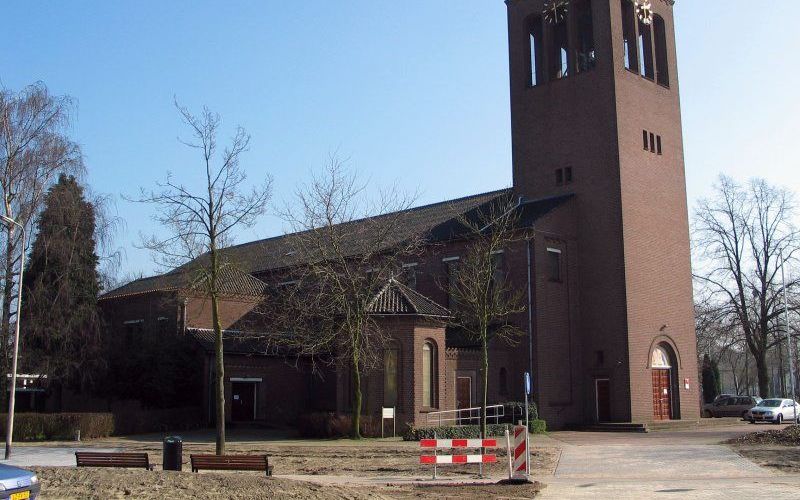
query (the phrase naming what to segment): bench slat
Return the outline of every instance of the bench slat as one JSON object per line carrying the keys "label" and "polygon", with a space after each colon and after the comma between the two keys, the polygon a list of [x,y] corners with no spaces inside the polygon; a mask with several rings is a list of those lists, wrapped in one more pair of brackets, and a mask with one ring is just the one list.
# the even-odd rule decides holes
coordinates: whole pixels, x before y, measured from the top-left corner
{"label": "bench slat", "polygon": [[267,455],[190,455],[190,458],[193,472],[198,472],[201,470],[231,470],[254,471],[264,471],[268,477],[272,474],[272,468],[269,464]]}
{"label": "bench slat", "polygon": [[147,453],[120,453],[98,452],[75,452],[77,467],[108,467],[131,468],[145,468],[149,470],[153,468],[149,462],[149,457]]}

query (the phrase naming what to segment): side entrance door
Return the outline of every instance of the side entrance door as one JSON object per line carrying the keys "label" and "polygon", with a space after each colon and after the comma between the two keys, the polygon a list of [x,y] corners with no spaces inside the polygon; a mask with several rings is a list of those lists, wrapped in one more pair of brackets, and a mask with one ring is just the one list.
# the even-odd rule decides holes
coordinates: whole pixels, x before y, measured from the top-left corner
{"label": "side entrance door", "polygon": [[652,369],[653,402],[654,420],[671,420],[671,397],[670,374],[670,369]]}
{"label": "side entrance door", "polygon": [[[472,381],[471,377],[462,377],[460,376],[456,378],[456,406],[458,410],[470,408],[472,407]],[[474,415],[469,415],[470,412],[457,412],[457,425],[472,423],[467,420],[462,422],[461,418],[468,418]]]}
{"label": "side entrance door", "polygon": [[232,382],[232,407],[231,420],[237,422],[250,422],[255,420],[256,387],[256,383],[252,382]]}
{"label": "side entrance door", "polygon": [[610,384],[610,379],[595,379],[596,389],[596,403],[597,421],[601,423],[610,422],[611,418]]}

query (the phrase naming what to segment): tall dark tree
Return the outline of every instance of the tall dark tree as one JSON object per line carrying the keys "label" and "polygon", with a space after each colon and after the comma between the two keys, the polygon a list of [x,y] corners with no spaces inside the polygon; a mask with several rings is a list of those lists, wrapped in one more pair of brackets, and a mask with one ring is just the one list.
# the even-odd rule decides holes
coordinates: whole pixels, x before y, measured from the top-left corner
{"label": "tall dark tree", "polygon": [[47,192],[44,209],[37,219],[37,230],[23,284],[25,301],[22,315],[23,341],[25,345],[23,367],[34,373],[43,373],[62,383],[83,389],[101,363],[99,334],[100,322],[97,306],[97,297],[100,291],[99,260],[96,249],[96,218],[94,205],[86,199],[83,188],[73,176],[60,175],[58,182]]}

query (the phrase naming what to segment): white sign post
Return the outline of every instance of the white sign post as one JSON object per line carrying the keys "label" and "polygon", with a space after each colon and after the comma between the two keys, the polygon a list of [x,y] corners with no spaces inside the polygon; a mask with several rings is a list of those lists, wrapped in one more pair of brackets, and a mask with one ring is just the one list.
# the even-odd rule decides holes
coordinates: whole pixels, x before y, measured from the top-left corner
{"label": "white sign post", "polygon": [[526,471],[529,475],[530,453],[529,446],[527,446],[529,429],[530,429],[529,413],[529,400],[531,392],[531,376],[530,372],[525,372],[525,410],[526,432],[526,465],[527,469]]}
{"label": "white sign post", "polygon": [[382,408],[382,418],[381,422],[382,438],[384,437],[384,420],[388,419],[392,419],[393,423],[393,436],[391,437],[396,437],[396,427],[395,408]]}

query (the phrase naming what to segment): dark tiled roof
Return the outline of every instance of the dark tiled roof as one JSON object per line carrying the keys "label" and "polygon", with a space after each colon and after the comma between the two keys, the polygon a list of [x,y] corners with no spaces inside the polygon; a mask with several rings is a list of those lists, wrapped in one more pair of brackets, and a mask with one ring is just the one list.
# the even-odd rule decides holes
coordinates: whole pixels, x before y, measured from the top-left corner
{"label": "dark tiled roof", "polygon": [[450,311],[428,298],[392,278],[383,289],[377,294],[370,307],[370,313],[377,315],[395,315],[422,316],[442,318],[450,317]]}
{"label": "dark tiled roof", "polygon": [[[514,195],[512,189],[504,189],[414,208],[399,212],[341,224],[338,229],[346,233],[346,239],[353,242],[349,249],[354,256],[365,250],[363,246],[373,241],[367,233],[379,225],[373,223],[385,217],[398,217],[394,224],[400,229],[393,239],[400,242],[418,235],[426,235],[431,241],[443,241],[463,235],[465,228],[457,218],[462,215],[468,218],[501,197]],[[297,250],[301,244],[302,232],[280,236],[229,247],[223,251],[223,258],[228,262],[235,263],[237,272],[229,276],[230,294],[252,295],[258,289],[263,290],[265,284],[249,275],[302,265],[307,257],[305,253]],[[186,274],[182,269],[190,269],[197,262],[191,262],[175,271],[162,275],[138,280],[103,295],[100,299],[105,299],[142,293],[185,288]],[[570,194],[551,198],[523,202],[520,224],[530,226],[538,219],[574,196]]]}
{"label": "dark tiled roof", "polygon": [[[446,237],[448,224],[459,215],[482,206],[501,196],[510,194],[510,188],[409,209],[401,212],[355,221],[341,225],[340,229],[353,235],[352,239],[370,241],[362,235],[373,226],[371,222],[390,216],[400,217],[395,224],[403,230],[395,237],[398,242],[423,233],[438,233],[438,237]],[[294,233],[229,247],[223,253],[225,260],[235,264],[237,269],[245,275],[296,266],[303,263],[303,252],[297,252],[301,235]],[[177,290],[185,287],[189,280],[183,269],[191,269],[191,262],[181,268],[162,275],[145,278],[131,282],[102,296],[101,299],[105,299],[157,291]],[[244,285],[240,292],[263,286],[261,282],[248,284],[243,277],[236,277],[230,281],[238,287]],[[355,240],[352,249],[354,255],[360,250]]]}
{"label": "dark tiled roof", "polygon": [[[105,300],[158,291],[182,291],[190,293],[194,290],[201,290],[207,277],[196,275],[188,270],[180,269],[162,275],[136,280],[101,296],[99,300]],[[221,293],[225,296],[251,296],[255,297],[264,295],[266,287],[265,283],[247,273],[232,267],[224,267],[220,273]]]}
{"label": "dark tiled roof", "polygon": [[[415,236],[435,233],[439,227],[453,220],[459,215],[475,209],[501,196],[510,194],[510,189],[504,189],[449,201],[413,208],[399,212],[354,221],[338,225],[338,229],[347,235],[342,239],[352,240],[351,250],[354,255],[366,251],[359,246],[364,243],[368,244],[374,241],[367,233],[380,225],[375,223],[386,217],[397,217],[393,225],[400,229],[393,239],[399,243]],[[305,263],[306,253],[298,250],[302,242],[302,233],[294,233],[276,237],[238,245],[225,249],[225,256],[228,261],[236,263],[237,267],[252,274],[298,266]]]}
{"label": "dark tiled roof", "polygon": [[[224,353],[229,354],[258,355],[283,355],[287,354],[286,349],[279,347],[265,335],[256,333],[225,330],[223,332],[223,345]],[[208,352],[214,352],[215,348],[215,334],[212,329],[189,328],[186,333],[197,341],[202,348]]]}

